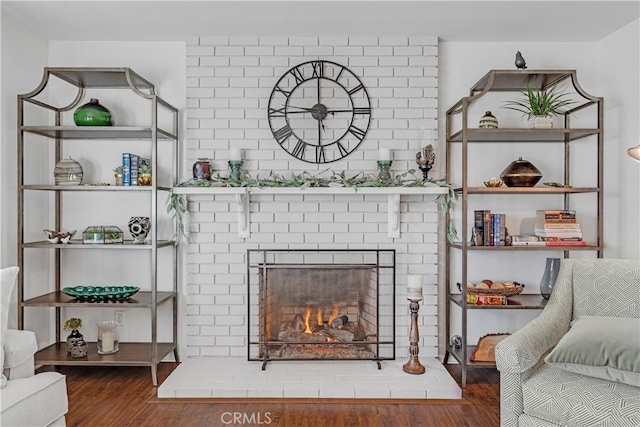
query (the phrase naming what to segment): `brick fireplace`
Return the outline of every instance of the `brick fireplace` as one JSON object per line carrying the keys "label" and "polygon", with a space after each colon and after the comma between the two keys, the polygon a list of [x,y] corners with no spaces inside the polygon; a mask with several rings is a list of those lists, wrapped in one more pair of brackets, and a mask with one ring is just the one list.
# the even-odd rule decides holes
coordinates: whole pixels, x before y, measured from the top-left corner
{"label": "brick fireplace", "polygon": [[[321,173],[326,169],[353,175],[360,171],[375,173],[380,148],[391,148],[393,158],[392,175],[415,168],[415,152],[420,147],[419,129],[437,129],[438,41],[436,37],[220,37],[197,36],[187,38],[187,87],[185,172],[197,158],[208,158],[216,171],[225,176],[231,148],[242,148],[245,168],[252,176],[266,177],[271,171],[285,175],[302,172]],[[407,353],[409,315],[406,297],[406,274],[418,274],[424,277],[424,298],[419,315],[421,357],[437,357],[437,302],[438,214],[433,194],[403,194],[398,204],[399,230],[393,238],[388,233],[391,200],[388,196],[362,192],[323,194],[294,190],[285,194],[256,192],[251,195],[247,208],[251,217],[250,228],[244,238],[239,236],[237,195],[220,193],[188,195],[190,243],[186,245],[182,259],[181,351],[184,357],[247,357],[247,250],[262,249],[382,249],[396,251],[396,287],[388,291],[395,295],[395,306],[382,308],[381,315],[387,316],[395,310],[395,348],[399,359]],[[278,78],[294,65],[317,58],[330,60],[348,67],[358,75],[368,90],[372,103],[371,127],[359,148],[344,159],[327,165],[318,165],[298,161],[279,147],[269,129],[267,113],[269,95]],[[431,176],[440,176],[435,168]]]}

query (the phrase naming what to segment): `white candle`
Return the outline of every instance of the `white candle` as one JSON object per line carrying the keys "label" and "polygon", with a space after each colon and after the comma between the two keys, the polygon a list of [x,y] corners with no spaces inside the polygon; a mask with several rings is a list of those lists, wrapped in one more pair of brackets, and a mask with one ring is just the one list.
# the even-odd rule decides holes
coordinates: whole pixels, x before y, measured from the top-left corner
{"label": "white candle", "polygon": [[422,296],[423,281],[422,276],[418,275],[407,275],[407,280],[408,296]]}
{"label": "white candle", "polygon": [[391,159],[391,154],[390,149],[384,148],[380,148],[379,151],[379,160],[382,161],[390,161]]}
{"label": "white candle", "polygon": [[114,335],[113,331],[106,331],[104,332],[103,332],[101,337],[102,345],[102,352],[110,352],[114,350]]}
{"label": "white candle", "polygon": [[241,161],[242,159],[242,154],[241,149],[237,148],[232,148],[231,150],[230,148],[230,153],[229,160],[232,161]]}

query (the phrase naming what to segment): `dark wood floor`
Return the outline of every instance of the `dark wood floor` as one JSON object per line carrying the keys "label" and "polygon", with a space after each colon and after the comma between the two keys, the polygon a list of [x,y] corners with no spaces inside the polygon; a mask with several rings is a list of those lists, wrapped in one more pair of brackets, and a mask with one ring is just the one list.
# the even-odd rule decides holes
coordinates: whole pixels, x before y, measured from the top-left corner
{"label": "dark wood floor", "polygon": [[[104,426],[153,426],[157,427],[172,426],[180,427],[201,426],[281,426],[296,427],[313,426],[332,427],[373,426],[486,427],[499,426],[499,373],[492,369],[478,369],[470,371],[467,388],[463,390],[463,400],[444,400],[285,399],[156,399],[156,389],[151,384],[150,370],[146,368],[61,367],[59,371],[67,376],[69,411],[67,415],[67,426],[73,427]],[[173,363],[161,363],[159,370],[159,380],[163,381],[177,365]],[[447,368],[455,378],[459,380],[459,366],[450,364]]]}

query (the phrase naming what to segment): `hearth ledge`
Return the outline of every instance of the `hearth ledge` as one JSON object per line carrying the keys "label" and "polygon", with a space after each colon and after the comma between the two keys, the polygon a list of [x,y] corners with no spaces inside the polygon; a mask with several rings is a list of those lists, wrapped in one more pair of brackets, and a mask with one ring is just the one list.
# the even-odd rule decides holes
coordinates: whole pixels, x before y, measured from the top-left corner
{"label": "hearth ledge", "polygon": [[379,187],[375,188],[363,187],[289,187],[267,188],[251,188],[249,192],[246,188],[220,187],[173,187],[173,194],[196,195],[235,195],[238,208],[238,233],[240,238],[248,238],[250,234],[250,218],[249,201],[251,194],[276,195],[289,195],[293,194],[310,195],[322,194],[327,195],[361,194],[366,195],[388,195],[388,238],[400,238],[400,199],[402,195],[439,195],[448,193],[448,189],[443,187]]}

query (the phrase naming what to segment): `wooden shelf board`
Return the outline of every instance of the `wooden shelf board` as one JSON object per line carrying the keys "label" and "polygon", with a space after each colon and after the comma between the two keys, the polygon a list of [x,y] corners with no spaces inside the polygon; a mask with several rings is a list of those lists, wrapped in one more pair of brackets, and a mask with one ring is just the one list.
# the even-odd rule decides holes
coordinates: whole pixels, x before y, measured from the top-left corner
{"label": "wooden shelf board", "polygon": [[[582,193],[596,193],[600,190],[596,187],[554,187],[541,186],[537,187],[467,187],[467,193],[470,194],[559,194]],[[462,192],[462,187],[458,187],[453,190],[458,193]]]}
{"label": "wooden shelf board", "polygon": [[[598,134],[600,129],[594,128],[581,128],[571,129],[559,128],[545,129],[523,128],[507,128],[489,129],[469,128],[467,131],[467,141],[470,143],[512,143],[517,142],[536,143],[565,142],[565,140],[571,141]],[[451,134],[450,141],[453,143],[461,143],[463,140],[463,131],[461,130]]]}
{"label": "wooden shelf board", "polygon": [[[541,295],[535,294],[520,294],[515,296],[507,297],[507,305],[475,305],[467,304],[467,309],[481,309],[518,310],[522,310],[543,309],[546,305],[547,301]],[[462,305],[462,294],[450,294],[450,301],[461,307]]]}
{"label": "wooden shelf board", "polygon": [[[534,250],[543,251],[556,251],[560,250],[563,251],[567,250],[572,251],[582,251],[586,250],[590,251],[597,250],[601,250],[601,247],[593,244],[588,244],[584,246],[576,246],[572,245],[566,246],[497,246],[475,246],[467,245],[466,249],[472,251],[485,251],[483,250],[492,251],[530,251]],[[463,244],[459,242],[449,244],[451,248],[459,249],[463,249]]]}
{"label": "wooden shelf board", "polygon": [[[66,244],[56,244],[46,241],[29,242],[22,244],[22,247],[27,248],[63,249],[65,250],[78,249],[107,250],[148,250],[152,249],[152,245],[148,244],[133,244],[133,241],[129,240],[125,240],[124,243],[104,244],[86,244],[82,243],[82,240],[75,239]],[[157,248],[172,246],[174,242],[170,240],[160,240],[157,244]]]}
{"label": "wooden shelf board", "polygon": [[[496,368],[495,362],[476,362],[469,360],[472,354],[476,347],[477,346],[467,346],[467,359],[466,363],[468,367],[483,368]],[[463,364],[462,348],[456,348],[452,346],[448,346],[448,351],[459,363]]]}
{"label": "wooden shelf board", "polygon": [[[137,293],[132,297],[125,300],[98,302],[85,302],[60,292],[54,292],[43,295],[24,301],[22,305],[28,307],[44,307],[85,306],[93,308],[112,308],[116,307],[123,308],[149,308],[153,307],[151,296],[151,292],[147,291],[142,291]],[[171,299],[176,294],[173,292],[157,292],[157,306]]]}
{"label": "wooden shelf board", "polygon": [[[89,139],[93,140],[108,139],[125,139],[129,140],[140,139],[150,140],[152,136],[152,127],[127,127],[105,126],[28,126],[21,126],[20,129],[25,132],[51,138],[72,139]],[[177,140],[176,136],[162,129],[157,129],[157,140]]]}
{"label": "wooden shelf board", "polygon": [[[56,343],[44,348],[35,354],[35,365],[69,365],[100,366],[152,366],[151,353],[152,347],[152,343],[119,343],[119,351],[113,354],[103,355],[98,354],[97,350],[97,346],[95,342],[88,342],[88,355],[83,358],[73,358],[66,352],[66,342]],[[171,343],[157,343],[157,361],[159,362],[175,348],[175,344]]]}

